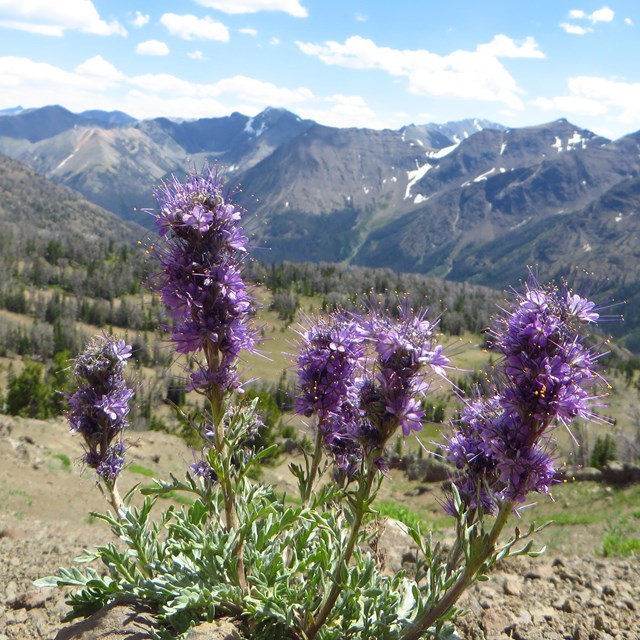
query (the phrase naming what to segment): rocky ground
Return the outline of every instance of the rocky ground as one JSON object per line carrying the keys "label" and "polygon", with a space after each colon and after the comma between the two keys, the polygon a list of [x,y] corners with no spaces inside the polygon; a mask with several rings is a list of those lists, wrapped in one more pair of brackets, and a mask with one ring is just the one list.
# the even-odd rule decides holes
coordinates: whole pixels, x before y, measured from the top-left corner
{"label": "rocky ground", "polygon": [[[0,417],[0,640],[28,640],[53,639],[63,626],[60,621],[67,611],[62,590],[35,589],[32,580],[54,573],[60,566],[71,566],[71,559],[87,547],[108,541],[109,531],[87,515],[92,510],[103,511],[106,505],[89,473],[81,474],[76,462],[81,453],[79,442],[70,436],[63,422],[42,422]],[[640,640],[640,563],[637,557],[618,559],[599,558],[591,550],[575,547],[582,555],[551,553],[536,559],[514,558],[501,565],[488,582],[478,583],[465,596],[462,604],[469,612],[459,626],[459,636],[467,640]],[[134,434],[129,457],[138,473],[128,473],[131,482],[144,480],[144,474],[150,471],[166,477],[169,471],[180,472],[192,459],[187,447],[169,435],[157,433]],[[95,634],[82,639],[102,637]]]}

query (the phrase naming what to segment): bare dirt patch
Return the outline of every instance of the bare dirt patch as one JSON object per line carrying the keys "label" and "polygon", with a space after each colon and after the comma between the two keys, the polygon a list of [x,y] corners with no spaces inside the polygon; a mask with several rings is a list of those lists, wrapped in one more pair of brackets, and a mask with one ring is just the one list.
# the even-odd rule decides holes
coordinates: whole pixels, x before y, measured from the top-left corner
{"label": "bare dirt patch", "polygon": [[[82,550],[109,541],[110,533],[104,524],[89,517],[91,511],[105,511],[108,507],[89,471],[83,473],[79,461],[82,451],[79,439],[70,435],[64,421],[39,421],[1,417],[0,429],[0,640],[37,640],[54,638],[67,611],[62,590],[34,589],[32,580],[55,573],[59,566],[69,567]],[[465,596],[462,604],[470,612],[460,625],[460,637],[469,640],[639,640],[640,632],[640,563],[637,557],[610,559],[597,556],[598,537],[607,525],[597,518],[582,525],[562,527],[557,535],[543,531],[539,537],[541,544],[557,537],[549,553],[538,559],[511,559],[495,571],[488,582],[478,583]],[[149,473],[166,479],[171,472],[181,476],[194,457],[184,442],[166,433],[130,433],[129,470],[123,476],[123,491],[138,482],[149,482]],[[407,483],[399,473],[384,487],[382,498],[402,501],[428,517],[438,518],[440,491]],[[290,493],[295,489],[285,464],[265,470],[265,479],[279,484]],[[593,497],[586,488],[586,498],[598,509],[596,497],[606,503],[607,491],[593,487]],[[558,510],[571,511],[571,505],[562,505],[562,494],[556,503]],[[640,511],[640,504],[629,508]]]}

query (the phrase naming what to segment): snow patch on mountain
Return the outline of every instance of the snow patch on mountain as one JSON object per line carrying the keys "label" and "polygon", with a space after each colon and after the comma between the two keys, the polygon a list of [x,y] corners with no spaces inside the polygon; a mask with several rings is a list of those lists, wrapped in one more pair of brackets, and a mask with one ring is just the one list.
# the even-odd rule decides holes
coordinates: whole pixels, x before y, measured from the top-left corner
{"label": "snow patch on mountain", "polygon": [[414,185],[432,168],[432,165],[428,163],[423,164],[425,165],[419,166],[413,171],[407,171],[407,175],[408,181],[406,189],[404,198],[405,200],[411,198],[411,190]]}

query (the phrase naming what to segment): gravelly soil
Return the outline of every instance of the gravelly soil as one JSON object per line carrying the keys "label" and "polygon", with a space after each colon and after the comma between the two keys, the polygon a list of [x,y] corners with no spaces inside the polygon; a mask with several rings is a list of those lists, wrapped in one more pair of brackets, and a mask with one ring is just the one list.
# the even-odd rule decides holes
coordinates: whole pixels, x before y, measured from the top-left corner
{"label": "gravelly soil", "polygon": [[[0,640],[36,640],[53,638],[62,626],[60,620],[67,610],[62,590],[35,589],[31,584],[34,579],[54,573],[59,566],[70,566],[72,558],[89,546],[106,542],[109,532],[102,524],[92,522],[86,515],[92,510],[104,510],[105,504],[89,474],[81,474],[76,464],[68,465],[65,455],[73,461],[81,455],[80,443],[69,436],[63,423],[7,419],[3,417],[0,423]],[[608,559],[586,556],[562,555],[532,559],[514,558],[501,565],[488,582],[478,583],[465,595],[462,604],[469,612],[459,626],[459,637],[470,640],[622,640],[640,640],[640,562],[638,558]],[[160,472],[164,478],[169,471],[179,472],[192,456],[182,443],[165,434],[148,433],[137,436],[128,458],[143,468]]]}

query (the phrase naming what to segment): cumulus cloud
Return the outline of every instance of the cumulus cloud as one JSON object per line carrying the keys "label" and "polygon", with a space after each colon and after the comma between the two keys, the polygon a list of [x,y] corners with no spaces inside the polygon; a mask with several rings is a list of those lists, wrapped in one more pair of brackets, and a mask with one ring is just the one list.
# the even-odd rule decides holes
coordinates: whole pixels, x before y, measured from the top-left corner
{"label": "cumulus cloud", "polygon": [[187,52],[187,56],[191,59],[196,60],[205,60],[206,58],[201,50],[195,50],[191,52]]}
{"label": "cumulus cloud", "polygon": [[202,6],[215,9],[228,14],[236,14],[255,13],[263,11],[277,11],[286,13],[295,17],[308,17],[308,10],[300,4],[300,0],[196,0],[196,2]]}
{"label": "cumulus cloud", "polygon": [[614,11],[606,6],[603,7],[594,11],[590,14],[587,14],[584,10],[574,9],[569,11],[569,17],[572,19],[583,20],[587,20],[595,24],[599,22],[610,22],[614,19],[615,15]]}
{"label": "cumulus cloud", "polygon": [[243,34],[246,35],[253,36],[253,37],[257,36],[258,32],[255,28],[242,28],[238,29],[238,32]]}
{"label": "cumulus cloud", "polygon": [[539,48],[538,44],[533,37],[528,37],[520,44],[503,34],[497,34],[490,43],[482,44],[477,47],[478,53],[486,53],[494,57],[515,58],[531,58],[544,59],[545,55]]}
{"label": "cumulus cloud", "polygon": [[544,111],[551,112],[556,111],[570,116],[601,116],[607,113],[607,106],[600,102],[583,96],[575,95],[569,95],[550,98],[543,97],[536,99],[533,103]]}
{"label": "cumulus cloud", "polygon": [[137,45],[135,50],[137,54],[141,55],[156,56],[164,56],[169,54],[170,50],[166,43],[155,39],[151,39],[140,43]]}
{"label": "cumulus cloud", "polygon": [[319,104],[309,107],[303,107],[297,112],[301,117],[313,120],[327,126],[340,127],[351,127],[356,123],[361,127],[380,128],[384,126],[377,118],[375,112],[367,104],[361,96],[349,96],[341,94],[325,97]]}
{"label": "cumulus cloud", "polygon": [[640,118],[640,83],[632,83],[593,76],[576,76],[569,79],[567,84],[568,94],[551,98],[540,98],[534,103],[546,111],[560,111],[569,115],[602,116],[607,115],[610,121],[615,121],[625,126],[636,125]]}
{"label": "cumulus cloud", "polygon": [[106,110],[122,110],[138,118],[147,118],[160,116],[186,118],[224,116],[235,111],[252,116],[270,106],[286,108],[303,117],[311,118],[329,126],[399,127],[405,122],[393,116],[392,120],[380,120],[362,97],[340,94],[319,97],[306,87],[284,87],[247,76],[236,75],[213,82],[192,82],[167,73],[149,73],[128,77],[102,56],[93,56],[70,71],[52,65],[14,56],[0,57],[0,109],[22,104],[34,107],[60,103],[60,95],[64,96],[64,106],[74,112],[95,108],[96,103]]}
{"label": "cumulus cloud", "polygon": [[[569,17],[573,20],[585,20],[591,22],[592,26],[598,23],[607,23],[613,21],[616,13],[606,5],[601,8],[596,10],[589,14],[582,10],[578,9],[569,10]],[[584,35],[593,31],[591,27],[585,27],[572,23],[561,23],[560,26],[566,33],[573,35]]]}
{"label": "cumulus cloud", "polygon": [[303,53],[316,57],[327,64],[336,65],[358,70],[377,69],[395,77],[406,78],[410,92],[418,95],[445,96],[463,99],[471,99],[502,103],[510,109],[523,110],[523,105],[520,96],[523,92],[501,62],[499,58],[545,58],[532,37],[519,44],[504,35],[498,35],[489,43],[479,45],[475,51],[458,50],[443,56],[424,50],[401,50],[381,47],[371,40],[358,36],[349,37],[344,44],[333,41],[317,44],[301,42],[295,43]]}
{"label": "cumulus cloud", "polygon": [[113,84],[124,80],[125,76],[112,64],[99,55],[97,55],[86,60],[75,68],[76,73],[96,79],[105,81],[106,83]]}
{"label": "cumulus cloud", "polygon": [[600,9],[596,10],[590,14],[586,16],[593,24],[600,22],[610,22],[614,20],[615,14],[613,10],[606,6],[605,6]]}
{"label": "cumulus cloud", "polygon": [[80,65],[73,71],[67,71],[48,63],[34,61],[23,57],[7,56],[0,58],[0,99],[5,107],[11,104],[23,104],[34,107],[60,103],[63,96],[65,108],[78,111],[94,108],[98,104],[105,109],[118,109],[123,107],[116,95],[114,99],[114,87],[119,87],[125,80],[123,75],[99,55],[89,59]]}
{"label": "cumulus cloud", "polygon": [[54,36],[62,36],[66,30],[76,30],[87,33],[104,36],[113,35],[127,35],[126,30],[117,21],[107,22],[101,18],[91,0],[66,0],[62,2],[51,2],[47,0],[0,0],[0,27],[21,30],[41,35]]}
{"label": "cumulus cloud", "polygon": [[578,25],[570,23],[561,23],[560,26],[566,33],[573,35],[585,35],[593,31],[593,29],[589,27],[585,27]]}
{"label": "cumulus cloud", "polygon": [[135,16],[131,21],[132,25],[138,28],[142,27],[149,23],[150,19],[150,15],[146,14],[142,14],[140,11],[136,11]]}
{"label": "cumulus cloud", "polygon": [[222,23],[214,20],[208,16],[201,18],[188,14],[184,15],[180,15],[172,13],[164,13],[159,21],[168,29],[170,34],[185,40],[212,40],[224,42],[229,41],[229,29]]}

